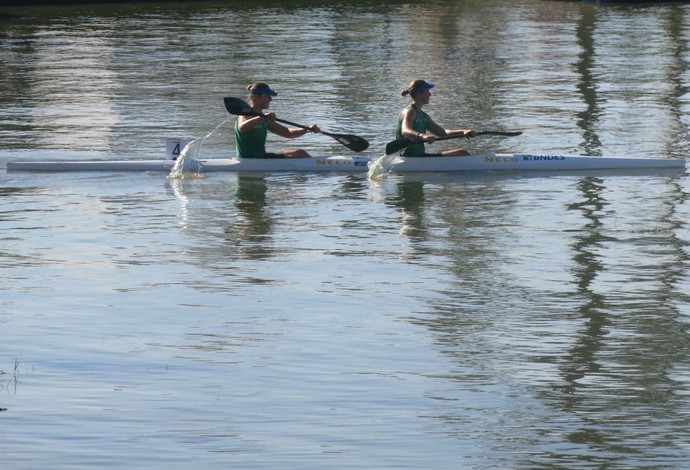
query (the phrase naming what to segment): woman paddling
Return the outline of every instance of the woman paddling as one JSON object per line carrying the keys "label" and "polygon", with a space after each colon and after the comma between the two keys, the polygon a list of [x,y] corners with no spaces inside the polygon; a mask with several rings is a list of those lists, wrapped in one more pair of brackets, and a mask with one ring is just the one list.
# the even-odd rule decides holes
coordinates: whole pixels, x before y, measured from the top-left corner
{"label": "woman paddling", "polygon": [[265,148],[267,133],[270,132],[285,138],[294,138],[299,137],[309,132],[319,133],[320,129],[314,124],[305,129],[301,128],[286,127],[275,121],[276,115],[272,112],[264,114],[263,110],[267,109],[272,101],[272,97],[278,95],[265,83],[260,82],[246,87],[249,92],[248,101],[253,111],[262,114],[261,116],[238,116],[234,126],[234,131],[236,139],[236,152],[238,157],[243,158],[298,158],[310,156],[304,149],[289,149],[279,153],[267,153]]}
{"label": "woman paddling", "polygon": [[[406,156],[428,156],[432,155],[425,152],[424,142],[433,142],[435,137],[456,134],[473,138],[475,131],[471,130],[453,130],[443,128],[434,122],[422,109],[424,105],[428,104],[431,96],[430,89],[434,88],[435,84],[420,80],[413,80],[408,87],[402,90],[402,96],[410,96],[413,102],[404,109],[399,116],[396,129],[396,139],[411,138],[419,142],[405,148],[400,154]],[[436,155],[452,156],[463,155],[471,155],[465,149],[459,148],[452,150],[448,150]]]}

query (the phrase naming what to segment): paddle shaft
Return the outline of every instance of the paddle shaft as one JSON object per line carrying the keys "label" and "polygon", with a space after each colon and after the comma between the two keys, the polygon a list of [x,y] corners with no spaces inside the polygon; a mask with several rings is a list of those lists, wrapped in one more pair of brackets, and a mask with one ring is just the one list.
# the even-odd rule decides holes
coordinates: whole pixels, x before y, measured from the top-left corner
{"label": "paddle shaft", "polygon": [[[333,138],[346,145],[350,147],[362,147],[366,144],[363,143],[359,144],[358,142],[364,140],[355,136],[350,136],[330,133],[322,130],[320,130],[319,133]],[[310,132],[312,132],[308,126],[303,125],[286,120],[275,117],[275,121],[294,126],[300,128],[308,130]],[[252,115],[259,116],[266,116],[265,114],[253,112]],[[363,151],[366,147],[362,149]]]}
{"label": "paddle shaft", "polygon": [[517,136],[523,133],[520,131],[476,131],[474,136],[470,136],[462,134],[451,134],[437,137],[433,138],[433,141],[442,140],[446,140],[465,137],[468,138],[484,135],[512,136]]}
{"label": "paddle shaft", "polygon": [[[337,134],[321,131],[319,133],[333,138],[353,151],[360,152],[366,150],[370,143],[365,139],[359,136],[344,134]],[[259,116],[266,117],[265,114],[255,111],[245,102],[237,98],[227,97],[223,101],[228,112],[235,115],[254,116]],[[311,131],[309,127],[304,125],[281,119],[275,118],[275,121]]]}
{"label": "paddle shaft", "polygon": [[[305,129],[311,132],[311,129],[303,124],[298,124],[298,123],[279,118],[275,118],[276,122],[281,122],[288,125],[298,127],[302,129]],[[341,134],[331,134],[330,132],[322,131],[320,133],[329,137],[337,137]],[[266,117],[266,115],[262,113],[257,113],[256,111],[252,111],[251,116],[261,116]]]}
{"label": "paddle shaft", "polygon": [[[311,132],[311,129],[307,126],[286,120],[275,117],[275,121],[279,122],[300,128],[307,130]],[[339,135],[334,134],[321,130],[320,133],[327,136],[332,137],[336,137]],[[266,115],[262,113],[253,112],[252,115],[257,116],[262,116],[266,117]]]}
{"label": "paddle shaft", "polygon": [[[460,138],[470,138],[470,136],[465,134],[450,134],[448,135],[435,137],[432,139],[416,139],[405,137],[389,142],[386,147],[386,153],[387,155],[395,153],[417,143],[425,142],[430,143],[431,141],[446,140]],[[473,137],[484,135],[515,136],[522,134],[522,131],[476,131]]]}
{"label": "paddle shaft", "polygon": [[[307,130],[310,130],[308,126],[307,126],[282,119],[276,117],[274,120],[278,122],[279,122],[293,126]],[[262,113],[252,111],[250,115],[255,116],[267,117],[267,115]]]}

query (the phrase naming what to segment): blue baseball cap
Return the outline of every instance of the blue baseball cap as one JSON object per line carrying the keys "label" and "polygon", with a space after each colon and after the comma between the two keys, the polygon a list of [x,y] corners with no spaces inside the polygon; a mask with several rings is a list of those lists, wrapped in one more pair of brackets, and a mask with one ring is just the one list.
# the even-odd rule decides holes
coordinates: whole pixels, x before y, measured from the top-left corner
{"label": "blue baseball cap", "polygon": [[273,90],[267,85],[262,85],[250,90],[251,95],[252,94],[263,94],[265,93],[270,95],[271,96],[277,96],[277,92]]}
{"label": "blue baseball cap", "polygon": [[425,80],[419,80],[418,83],[414,83],[413,87],[411,88],[411,92],[415,92],[421,90],[435,88],[436,84],[424,81]]}
{"label": "blue baseball cap", "polygon": [[423,90],[428,90],[433,88],[437,85],[420,79],[415,79],[402,91],[402,95],[405,96],[409,94],[413,95]]}

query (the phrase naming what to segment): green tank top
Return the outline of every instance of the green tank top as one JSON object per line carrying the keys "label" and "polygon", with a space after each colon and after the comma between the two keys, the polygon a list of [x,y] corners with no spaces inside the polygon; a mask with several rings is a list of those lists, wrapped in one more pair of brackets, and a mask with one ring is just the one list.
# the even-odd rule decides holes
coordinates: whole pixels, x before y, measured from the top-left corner
{"label": "green tank top", "polygon": [[[412,128],[419,133],[427,133],[428,115],[412,103],[404,109],[413,109],[415,112],[415,118],[412,125]],[[419,156],[425,154],[425,147],[424,143],[417,143],[405,148],[400,154],[404,156]],[[398,139],[402,138],[402,111],[398,118],[396,130],[396,138]]]}
{"label": "green tank top", "polygon": [[236,153],[238,158],[262,158],[266,153],[265,147],[268,128],[268,123],[264,120],[256,126],[250,130],[245,132],[240,132],[238,128],[238,123],[236,119],[234,126],[234,130],[236,141]]}

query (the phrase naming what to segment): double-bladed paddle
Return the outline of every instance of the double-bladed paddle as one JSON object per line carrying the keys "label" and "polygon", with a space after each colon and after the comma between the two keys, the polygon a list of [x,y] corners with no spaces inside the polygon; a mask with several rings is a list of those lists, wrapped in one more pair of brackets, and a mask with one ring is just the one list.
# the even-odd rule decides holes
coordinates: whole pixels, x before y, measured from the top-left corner
{"label": "double-bladed paddle", "polygon": [[[365,150],[369,147],[369,142],[365,139],[356,135],[342,134],[337,134],[321,131],[320,133],[333,138],[348,148],[356,152],[361,152]],[[263,114],[255,111],[244,101],[240,99],[232,97],[224,97],[224,103],[226,108],[229,113],[234,115],[253,116],[263,116]],[[309,129],[307,126],[281,119],[276,118],[276,121],[304,129]]]}
{"label": "double-bladed paddle", "polygon": [[[412,145],[418,143],[425,142],[425,139],[417,139],[406,137],[389,142],[386,146],[386,155],[390,155],[399,152]],[[479,131],[474,133],[474,137],[484,135],[513,136],[517,136],[523,133],[520,131]],[[463,134],[449,134],[451,135],[440,136],[433,139],[433,141],[444,140],[466,137],[470,137]]]}

